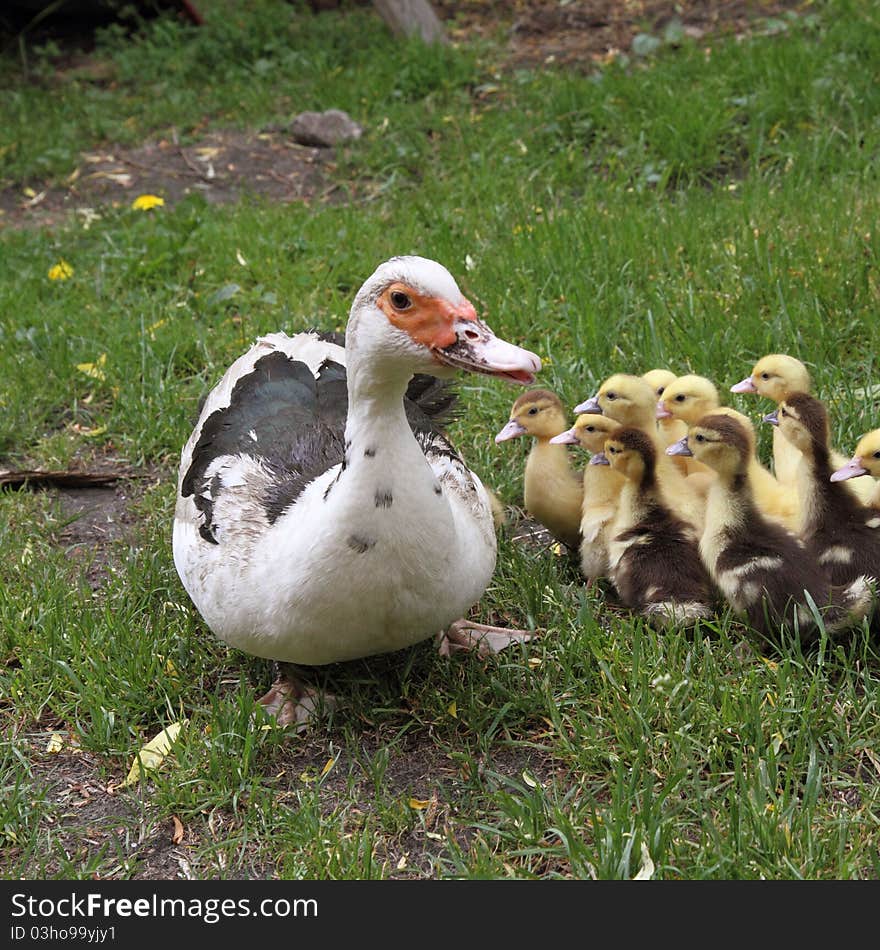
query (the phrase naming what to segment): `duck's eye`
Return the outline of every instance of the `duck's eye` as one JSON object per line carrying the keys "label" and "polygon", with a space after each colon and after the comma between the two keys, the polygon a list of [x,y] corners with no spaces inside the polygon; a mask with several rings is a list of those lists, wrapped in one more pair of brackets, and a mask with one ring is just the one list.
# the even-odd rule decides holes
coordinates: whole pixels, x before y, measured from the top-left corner
{"label": "duck's eye", "polygon": [[768,380],[769,378],[769,372],[765,372],[761,374],[761,378],[764,380]]}
{"label": "duck's eye", "polygon": [[695,441],[700,443],[704,443],[706,440],[705,436],[701,434],[697,434],[695,437]]}
{"label": "duck's eye", "polygon": [[528,411],[528,415],[532,416],[536,415],[539,411],[539,408],[536,406],[531,406]]}
{"label": "duck's eye", "polygon": [[666,388],[662,386],[657,389],[657,393],[658,397],[662,396]]}
{"label": "duck's eye", "polygon": [[880,451],[878,451],[874,453],[873,456],[875,459],[880,459]]}
{"label": "duck's eye", "polygon": [[392,291],[390,295],[390,299],[393,306],[398,310],[409,310],[413,305],[411,298],[405,293],[401,291]]}
{"label": "duck's eye", "polygon": [[[591,433],[596,431],[596,430],[595,426],[586,426],[585,429],[586,431]],[[880,456],[880,452],[875,455]]]}
{"label": "duck's eye", "polygon": [[610,446],[606,450],[612,454],[615,454],[619,451],[616,447]]}
{"label": "duck's eye", "polygon": [[784,408],[780,408],[780,412],[781,416],[786,417],[790,416],[789,415],[788,411]]}
{"label": "duck's eye", "polygon": [[607,394],[606,392],[606,398],[610,401],[614,401],[617,397],[616,393],[612,392],[608,392]]}
{"label": "duck's eye", "polygon": [[675,397],[675,401],[680,403],[686,400],[686,395],[684,394],[680,394]]}

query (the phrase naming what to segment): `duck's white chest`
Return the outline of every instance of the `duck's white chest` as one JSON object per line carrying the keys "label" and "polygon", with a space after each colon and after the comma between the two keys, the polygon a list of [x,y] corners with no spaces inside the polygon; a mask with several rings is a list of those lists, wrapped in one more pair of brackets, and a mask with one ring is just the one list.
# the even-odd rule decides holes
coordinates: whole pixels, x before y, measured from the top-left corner
{"label": "duck's white chest", "polygon": [[281,518],[245,545],[205,545],[189,525],[175,531],[175,559],[180,546],[184,583],[212,630],[229,644],[255,655],[302,664],[323,664],[392,651],[426,639],[459,617],[482,595],[495,565],[495,541],[488,507],[475,491],[474,508],[466,509],[467,500],[448,479],[440,479],[422,459],[419,467],[396,473],[378,460],[368,475],[358,465],[372,465],[368,458],[340,472],[338,465],[313,482]]}

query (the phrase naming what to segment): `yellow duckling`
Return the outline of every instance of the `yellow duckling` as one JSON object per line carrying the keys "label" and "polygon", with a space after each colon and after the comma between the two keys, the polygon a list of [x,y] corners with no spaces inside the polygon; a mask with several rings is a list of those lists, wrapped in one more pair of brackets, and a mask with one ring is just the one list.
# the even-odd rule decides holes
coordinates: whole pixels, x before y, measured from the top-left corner
{"label": "yellow duckling", "polygon": [[842,481],[867,475],[875,480],[874,490],[867,502],[868,506],[874,508],[880,508],[880,429],[876,429],[862,436],[856,447],[854,457],[843,466],[838,467],[831,477],[831,481]]}
{"label": "yellow duckling", "polygon": [[589,582],[607,575],[609,569],[608,544],[611,525],[616,514],[621,490],[625,480],[624,476],[610,466],[603,452],[606,439],[613,432],[620,428],[618,423],[604,415],[585,414],[579,415],[573,427],[550,440],[554,444],[578,444],[592,454],[590,462],[583,471],[583,498],[580,527],[581,540],[579,553],[581,573]]}
{"label": "yellow duckling", "polygon": [[[751,374],[730,388],[733,393],[755,393],[770,399],[778,405],[794,392],[812,393],[812,384],[809,372],[803,362],[796,358],[785,354],[768,354],[755,363]],[[773,429],[773,458],[774,472],[778,481],[787,485],[796,485],[798,478],[797,474],[800,461],[800,454],[781,434],[778,428]],[[850,490],[866,504],[873,495],[875,486],[871,478],[863,476],[851,479],[848,483]],[[842,467],[847,461],[843,455],[832,448],[831,453],[832,464],[836,467]]]}
{"label": "yellow duckling", "polygon": [[650,436],[658,452],[656,464],[656,474],[667,501],[676,515],[698,528],[702,527],[705,505],[705,497],[688,479],[683,471],[664,452],[665,446],[656,426],[656,398],[654,389],[642,377],[619,373],[613,375],[603,382],[595,396],[575,408],[575,412],[584,413],[602,414],[625,426],[639,428]]}
{"label": "yellow duckling", "polygon": [[[662,416],[658,414],[657,421],[658,429],[661,435],[661,440],[668,446],[681,439],[687,432],[687,426],[678,419],[672,416]],[[677,377],[673,372],[667,369],[660,368],[650,370],[641,376],[653,388],[656,399],[660,400],[663,396],[665,390]]]}
{"label": "yellow duckling", "polygon": [[717,473],[709,492],[705,526],[699,544],[700,554],[715,584],[735,611],[743,615],[751,627],[764,634],[774,633],[779,626],[795,627],[801,635],[815,631],[816,626],[809,598],[822,613],[827,628],[831,633],[858,624],[871,608],[871,587],[865,576],[844,587],[834,587],[814,548],[792,532],[766,518],[755,503],[749,471],[752,443],[747,431],[735,416],[714,412],[701,418],[682,441],[666,450],[670,453],[692,454]]}
{"label": "yellow duckling", "polygon": [[568,424],[562,403],[554,393],[544,389],[534,389],[523,394],[513,403],[509,421],[495,437],[496,444],[525,435],[534,437],[534,441],[526,463],[524,475],[524,505],[529,514],[547,528],[554,537],[576,551],[580,542],[580,526],[583,492],[581,475],[572,469],[569,453],[564,445],[554,444],[552,438],[567,430]]}
{"label": "yellow duckling", "polygon": [[[751,448],[748,467],[755,503],[764,514],[795,532],[799,529],[801,514],[799,509],[797,493],[793,486],[780,483],[759,461],[756,454],[756,436],[753,424],[747,417],[731,408],[721,406],[718,390],[709,379],[692,373],[678,378],[667,387],[657,406],[657,414],[665,413],[680,420],[688,427],[692,426],[703,416],[710,412],[730,415],[738,420],[747,434]],[[702,467],[703,471],[713,471],[695,459],[689,459]]]}
{"label": "yellow duckling", "polygon": [[658,477],[658,461],[663,457],[649,433],[637,427],[621,427],[606,440],[604,455],[613,469],[624,476],[617,513],[612,525],[609,546],[609,575],[623,603],[651,619],[665,623],[688,622],[711,616],[713,599],[712,583],[698,551],[697,533],[692,526],[675,515],[668,503]]}

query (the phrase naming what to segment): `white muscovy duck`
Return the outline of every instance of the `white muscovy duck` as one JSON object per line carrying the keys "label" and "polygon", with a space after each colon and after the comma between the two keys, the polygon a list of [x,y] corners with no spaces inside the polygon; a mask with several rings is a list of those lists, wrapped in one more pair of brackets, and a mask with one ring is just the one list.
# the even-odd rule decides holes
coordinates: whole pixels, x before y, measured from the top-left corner
{"label": "white muscovy duck", "polygon": [[[488,492],[436,425],[437,408],[449,408],[449,393],[436,397],[441,384],[414,373],[449,379],[459,368],[530,385],[542,364],[535,354],[498,339],[480,319],[447,270],[436,261],[410,256],[393,258],[380,265],[354,298],[343,347],[314,332],[266,335],[232,365],[208,396],[182,453],[173,534],[173,559],[184,586],[211,630],[231,647],[284,664],[320,665],[394,651],[439,633],[441,653],[474,648],[487,653],[530,638],[525,632],[486,626],[459,619],[483,594],[495,569],[496,540]],[[298,679],[291,668],[279,665],[276,681],[260,702],[284,724],[307,721],[316,707],[317,694]]]}

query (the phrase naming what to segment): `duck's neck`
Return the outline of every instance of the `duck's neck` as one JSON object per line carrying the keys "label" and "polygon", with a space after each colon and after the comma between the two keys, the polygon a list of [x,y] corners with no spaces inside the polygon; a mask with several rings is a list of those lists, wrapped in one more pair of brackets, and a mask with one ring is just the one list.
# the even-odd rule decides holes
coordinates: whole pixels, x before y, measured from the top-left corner
{"label": "duck's neck", "polygon": [[392,447],[397,452],[403,445],[410,444],[418,452],[418,448],[407,421],[404,406],[404,396],[412,373],[380,367],[378,373],[372,365],[368,372],[355,355],[347,354],[348,408],[345,431],[346,453],[347,462],[361,456],[374,458],[381,447]]}
{"label": "duck's neck", "polygon": [[803,510],[801,522],[801,533],[811,534],[815,531],[845,515],[852,505],[852,496],[846,488],[830,481],[832,469],[828,447],[814,443],[812,452],[802,454],[798,470],[798,494],[801,500]]}
{"label": "duck's neck", "polygon": [[746,466],[733,472],[718,472],[708,491],[703,537],[713,537],[723,530],[734,532],[745,527],[754,515],[755,507]]}
{"label": "duck's neck", "polygon": [[571,466],[570,454],[564,444],[551,444],[548,437],[535,437],[526,465],[527,475],[536,474],[541,478],[559,478],[566,481],[576,477]]}

